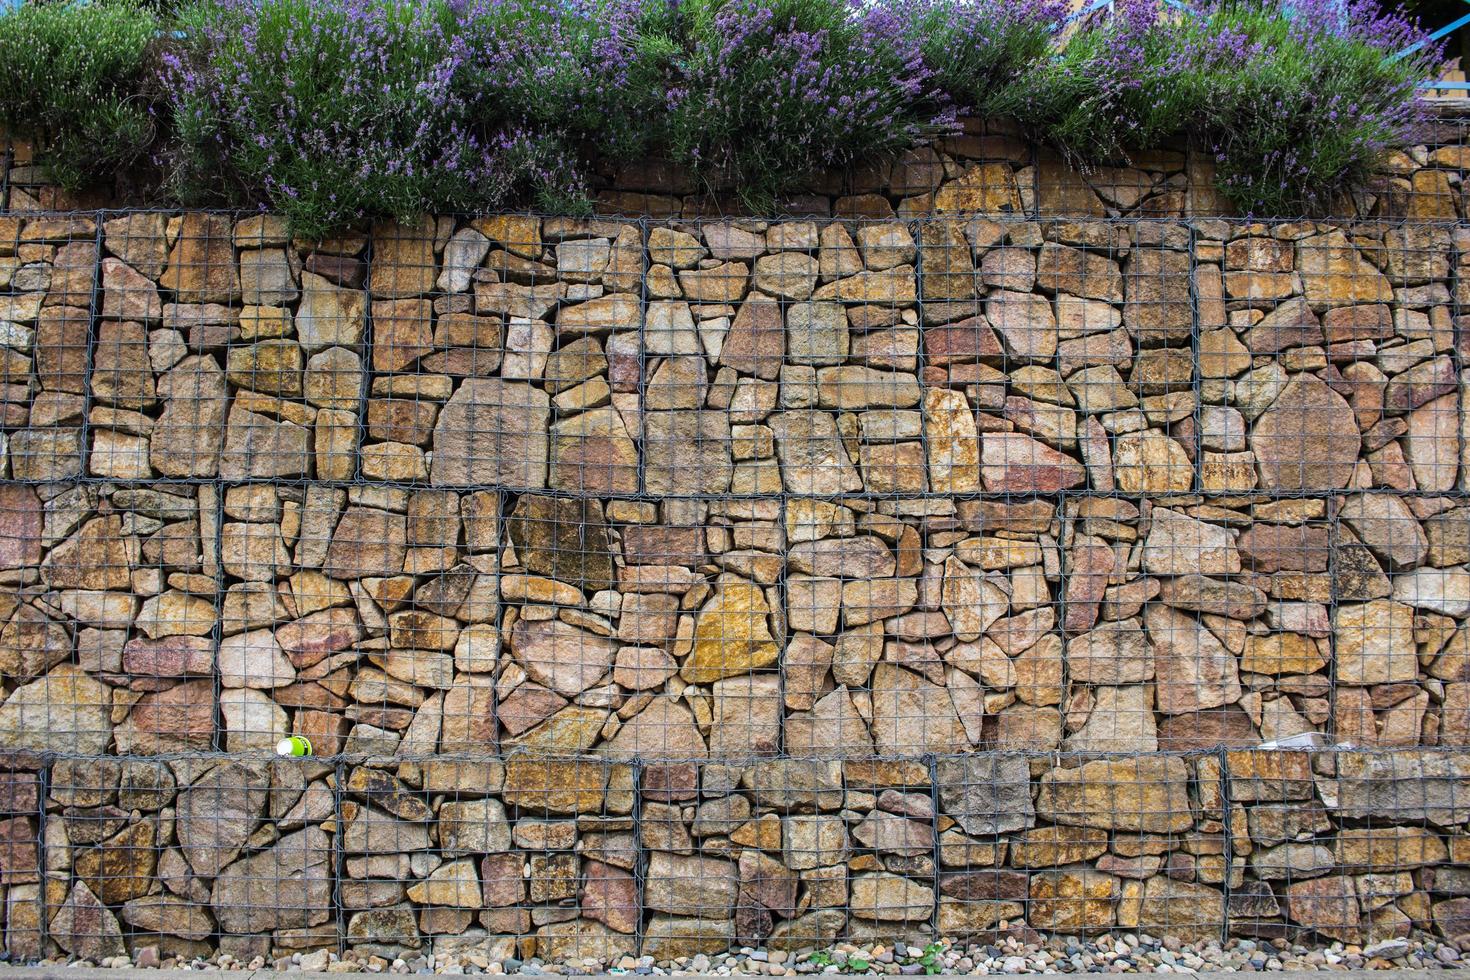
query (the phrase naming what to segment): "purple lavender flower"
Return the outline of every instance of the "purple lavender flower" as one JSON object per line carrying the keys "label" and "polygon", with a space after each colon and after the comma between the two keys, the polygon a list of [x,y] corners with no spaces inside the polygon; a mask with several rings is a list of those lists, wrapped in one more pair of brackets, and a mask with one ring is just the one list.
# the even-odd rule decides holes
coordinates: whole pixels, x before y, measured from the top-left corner
{"label": "purple lavender flower", "polygon": [[751,207],[764,208],[817,172],[910,146],[950,118],[900,8],[839,0],[698,0],[680,7],[679,54],[673,59],[668,116],[669,141],[675,156],[715,181],[731,180]]}

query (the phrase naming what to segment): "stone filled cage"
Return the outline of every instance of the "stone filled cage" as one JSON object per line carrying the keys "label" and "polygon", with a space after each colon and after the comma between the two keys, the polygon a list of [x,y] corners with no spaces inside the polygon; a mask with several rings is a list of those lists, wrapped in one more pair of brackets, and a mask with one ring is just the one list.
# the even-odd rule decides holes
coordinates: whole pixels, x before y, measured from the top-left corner
{"label": "stone filled cage", "polygon": [[[1470,461],[1462,380],[1470,239],[1447,168],[1423,167],[1447,186],[1450,213],[1268,223],[1212,216],[1047,215],[984,207],[989,177],[959,177],[930,192],[928,213],[781,219],[435,216],[307,242],[269,216],[214,212],[13,210],[0,216],[0,694],[0,864],[6,952],[18,960],[63,953],[96,960],[152,944],[168,955],[426,951],[556,959],[672,958],[748,944],[792,951],[844,939],[925,942],[1020,933],[1299,937],[1367,944],[1424,930],[1452,940],[1470,933]],[[276,757],[277,741],[307,736],[313,757]]]}

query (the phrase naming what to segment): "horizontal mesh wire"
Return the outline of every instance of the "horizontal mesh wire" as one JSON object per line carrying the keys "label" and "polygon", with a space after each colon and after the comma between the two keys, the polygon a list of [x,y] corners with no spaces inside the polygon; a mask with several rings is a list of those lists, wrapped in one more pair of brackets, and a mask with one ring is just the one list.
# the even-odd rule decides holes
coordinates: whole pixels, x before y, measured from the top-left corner
{"label": "horizontal mesh wire", "polygon": [[1080,937],[1128,931],[1197,941],[1239,937],[1371,944],[1426,930],[1453,941],[1469,929],[1465,849],[1470,764],[1463,752],[1222,750],[1207,753],[1092,756],[1011,753],[898,760],[772,760],[756,765],[470,756],[337,762],[190,755],[151,760],[86,757],[17,760],[5,799],[3,862],[9,951],[18,957],[64,952],[95,960],[152,945],[165,957],[188,958],[216,948],[246,959],[320,949],[388,959],[425,953],[604,964],[641,955],[661,961],[748,944],[791,953],[845,939],[867,943],[983,942],[1036,930]]}
{"label": "horizontal mesh wire", "polygon": [[1457,226],[963,220],[673,224],[512,216],[426,220],[320,243],[295,242],[269,217],[134,212],[19,218],[5,250],[22,259],[4,296],[11,372],[3,572],[16,588],[0,631],[8,698],[0,723],[17,747],[98,753],[267,750],[288,733],[308,736],[319,754],[533,749],[620,757],[890,754],[1043,747],[1119,751],[1248,744],[1316,732],[1357,745],[1461,743],[1468,736],[1458,629],[1470,606],[1455,294],[1464,234]]}
{"label": "horizontal mesh wire", "polygon": [[1400,222],[1346,225],[931,219],[901,222],[682,223],[517,217],[430,220],[325,242],[296,242],[272,218],[138,212],[7,218],[3,413],[8,475],[18,481],[316,481],[521,491],[604,498],[905,496],[986,494],[1311,492],[1356,487],[1427,493],[1459,492],[1457,273],[1468,237],[1459,226]]}
{"label": "horizontal mesh wire", "polygon": [[[942,211],[1003,213],[1043,218],[1209,218],[1234,213],[1216,187],[1214,154],[1172,144],[1075,166],[1049,148],[1026,141],[1008,121],[961,118],[957,131],[890,159],[871,160],[844,171],[820,174],[775,202],[781,213],[824,218],[889,219]],[[1470,217],[1465,198],[1467,102],[1459,92],[1456,97],[1427,103],[1422,124],[1409,145],[1387,152],[1375,172],[1326,203],[1321,210],[1338,217],[1453,221]],[[599,214],[699,218],[748,213],[736,193],[713,175],[696,176],[665,160],[641,160],[589,170],[608,170],[592,178],[591,202]],[[148,204],[152,174],[127,174],[79,192],[68,192],[54,185],[30,144],[16,140],[7,161],[0,133],[0,207],[16,213]]]}
{"label": "horizontal mesh wire", "polygon": [[[761,222],[445,217],[306,243],[269,217],[136,211],[0,216],[0,406],[7,480],[0,487],[0,747],[24,752],[1,789],[7,950],[97,957],[152,943],[176,952],[482,950],[500,957],[672,956],[759,943],[796,950],[838,937],[924,942],[1005,932],[1232,934],[1370,942],[1422,928],[1451,939],[1469,933],[1458,804],[1470,731],[1470,530],[1461,402],[1460,267],[1470,236],[1455,223],[1028,220],[1003,216]],[[271,754],[286,735],[306,736],[316,758],[281,761]],[[1317,754],[1249,749],[1262,743],[1335,747]]]}

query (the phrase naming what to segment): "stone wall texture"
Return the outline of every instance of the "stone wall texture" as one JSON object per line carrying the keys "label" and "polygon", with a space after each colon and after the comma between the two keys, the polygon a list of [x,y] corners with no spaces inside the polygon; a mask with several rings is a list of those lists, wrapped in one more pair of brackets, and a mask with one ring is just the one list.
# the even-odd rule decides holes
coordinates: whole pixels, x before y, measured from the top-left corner
{"label": "stone wall texture", "polygon": [[[1191,146],[1155,147],[1080,169],[1053,150],[1027,141],[1012,120],[960,118],[955,129],[902,154],[819,175],[778,202],[781,214],[850,219],[916,218],[939,211],[977,211],[1026,216],[1183,218],[1229,216],[1230,204],[1216,191],[1214,154]],[[1366,180],[1344,187],[1328,211],[1339,216],[1440,221],[1470,218],[1466,178],[1470,171],[1470,110],[1463,99],[1429,100],[1417,137],[1421,142],[1386,152],[1380,168]],[[587,178],[597,213],[661,218],[708,219],[747,213],[736,192],[711,174],[696,176],[667,161],[653,158],[626,164],[594,163]],[[69,192],[50,183],[35,146],[0,131],[0,208],[21,212],[156,206],[158,202],[157,174],[121,173],[111,186]]]}
{"label": "stone wall texture", "polygon": [[[1451,213],[1335,222],[1250,222],[1214,217],[1029,216],[964,190],[985,165],[946,161],[922,216],[750,219],[438,217],[305,242],[267,215],[14,210],[0,219],[0,888],[8,953],[103,958],[148,944],[183,954],[486,949],[496,956],[669,958],[745,944],[797,949],[838,939],[977,937],[1011,932],[1298,936],[1363,943],[1420,931],[1470,936],[1470,402],[1463,375],[1470,346],[1470,228]],[[286,734],[307,735],[314,758],[275,757]]]}

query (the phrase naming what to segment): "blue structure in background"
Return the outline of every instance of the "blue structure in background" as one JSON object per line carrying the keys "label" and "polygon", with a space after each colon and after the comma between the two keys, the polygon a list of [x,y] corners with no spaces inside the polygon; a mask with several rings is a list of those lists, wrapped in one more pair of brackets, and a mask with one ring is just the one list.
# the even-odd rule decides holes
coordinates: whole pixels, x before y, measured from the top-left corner
{"label": "blue structure in background", "polygon": [[[1438,29],[1419,42],[1393,54],[1392,61],[1405,57],[1428,45],[1444,38],[1470,24],[1470,12]],[[1083,7],[1063,20],[1063,27],[1100,10],[1112,7],[1114,0],[1092,0]],[[1452,90],[1462,92],[1470,91],[1470,81],[1445,81],[1425,80],[1418,86],[1423,89],[1434,90]],[[1164,6],[1189,12],[1192,8],[1182,0],[1162,0]],[[1464,0],[1469,5],[1470,0]]]}
{"label": "blue structure in background", "polygon": [[[1425,45],[1442,39],[1470,23],[1470,13],[1468,13],[1435,31],[1422,41],[1395,54],[1394,58],[1404,57],[1420,49]],[[1463,91],[1470,90],[1470,81],[1426,81],[1420,83],[1420,88]]]}

